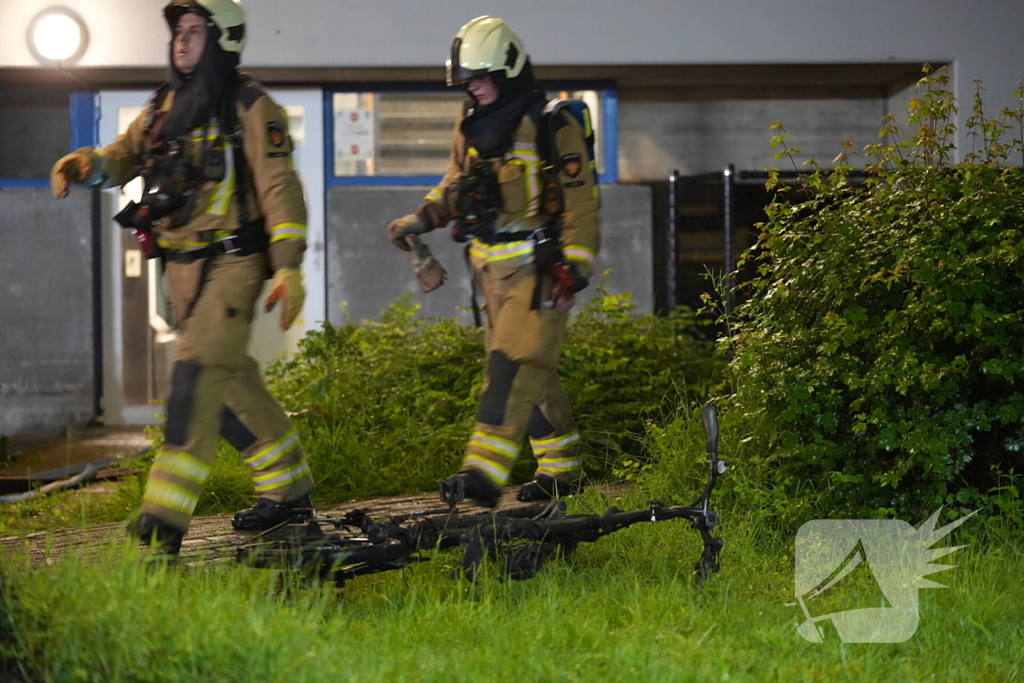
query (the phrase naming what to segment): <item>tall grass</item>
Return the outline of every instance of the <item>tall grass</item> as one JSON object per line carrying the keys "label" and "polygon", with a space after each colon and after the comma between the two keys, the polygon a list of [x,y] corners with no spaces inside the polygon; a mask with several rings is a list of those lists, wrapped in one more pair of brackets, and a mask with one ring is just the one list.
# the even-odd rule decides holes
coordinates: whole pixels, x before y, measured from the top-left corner
{"label": "tall grass", "polygon": [[[99,564],[76,559],[32,572],[13,558],[2,563],[8,577],[7,610],[16,635],[5,646],[9,671],[21,667],[35,681],[377,681],[596,680],[865,681],[1007,681],[1024,674],[1024,588],[1015,580],[1024,557],[1020,543],[995,529],[956,556],[959,567],[941,576],[950,589],[921,591],[921,621],[916,635],[905,643],[873,645],[804,642],[794,629],[802,618],[794,601],[790,539],[735,518],[722,528],[726,543],[723,570],[703,589],[694,588],[689,572],[700,547],[695,534],[680,523],[664,523],[626,530],[551,563],[531,582],[505,582],[489,571],[476,585],[447,578],[458,557],[449,552],[399,573],[360,578],[350,582],[339,600],[331,586],[301,587],[279,594],[274,572],[224,566],[203,569],[145,568],[129,550],[113,547]],[[859,597],[872,599],[866,586]]]}

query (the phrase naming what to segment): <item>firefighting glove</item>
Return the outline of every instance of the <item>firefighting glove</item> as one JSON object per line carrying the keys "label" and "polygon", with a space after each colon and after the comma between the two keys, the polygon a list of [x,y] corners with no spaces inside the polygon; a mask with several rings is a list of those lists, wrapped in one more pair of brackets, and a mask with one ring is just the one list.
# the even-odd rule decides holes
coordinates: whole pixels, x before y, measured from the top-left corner
{"label": "firefighting glove", "polygon": [[431,253],[428,246],[416,235],[407,235],[404,240],[409,249],[414,271],[422,289],[426,294],[443,285],[448,277],[446,271],[437,259]]}
{"label": "firefighting glove", "polygon": [[429,229],[420,213],[413,213],[392,221],[388,227],[388,234],[389,238],[394,245],[404,251],[410,251],[410,247],[407,243],[405,238],[409,236],[415,236],[426,233]]}
{"label": "firefighting glove", "polygon": [[90,178],[92,171],[92,162],[96,155],[91,148],[82,148],[61,158],[53,167],[50,174],[50,180],[51,190],[55,198],[60,199],[68,196],[68,183],[79,183],[84,182]]}
{"label": "firefighting glove", "polygon": [[388,232],[389,238],[395,246],[404,251],[411,251],[404,237],[420,235],[442,226],[450,220],[438,203],[430,200],[425,200],[415,212],[389,223]]}
{"label": "firefighting glove", "polygon": [[269,294],[266,300],[265,312],[270,312],[279,300],[282,304],[280,319],[280,325],[283,330],[289,329],[301,312],[305,296],[301,271],[294,268],[282,268],[275,271]]}

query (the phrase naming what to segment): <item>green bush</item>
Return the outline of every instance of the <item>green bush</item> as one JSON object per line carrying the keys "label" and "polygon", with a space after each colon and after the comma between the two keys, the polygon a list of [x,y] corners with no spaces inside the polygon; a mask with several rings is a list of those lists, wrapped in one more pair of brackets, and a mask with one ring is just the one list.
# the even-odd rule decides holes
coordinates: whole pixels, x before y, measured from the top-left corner
{"label": "green bush", "polygon": [[[394,494],[433,488],[437,479],[456,470],[473,425],[484,368],[483,331],[461,325],[455,318],[417,318],[416,307],[407,295],[387,309],[378,321],[324,327],[303,339],[298,354],[271,367],[267,376],[272,391],[292,415],[308,451],[320,494],[329,498]],[[628,295],[596,297],[572,319],[560,372],[588,448],[588,467],[593,474],[603,475],[627,456],[642,458],[645,420],[673,408],[683,394],[703,394],[718,365],[711,347],[688,334],[693,317],[683,312],[668,318],[636,314]],[[531,458],[525,458],[515,474],[520,480],[532,473]]]}
{"label": "green bush", "polygon": [[570,325],[559,373],[588,446],[599,453],[598,461],[603,469],[620,467],[624,462],[647,462],[651,455],[646,446],[646,422],[661,420],[672,414],[681,403],[702,402],[725,363],[714,355],[713,345],[694,334],[698,324],[692,312],[682,307],[670,316],[637,315],[629,295],[604,295],[593,298]]}
{"label": "green bush", "polygon": [[334,492],[334,496],[384,495],[429,489],[457,467],[472,424],[472,417],[484,362],[482,333],[452,319],[427,319],[416,317],[417,307],[407,295],[384,311],[379,320],[339,326],[325,324],[321,330],[306,334],[298,354],[272,366],[266,373],[271,390],[289,412],[303,439],[320,493]]}
{"label": "green bush", "polygon": [[[808,491],[817,513],[868,514],[916,513],[943,505],[974,507],[990,502],[1020,503],[1012,484],[1024,467],[1024,260],[1024,174],[1007,161],[1024,157],[1021,138],[1002,143],[1003,134],[1020,131],[1023,112],[1006,110],[994,121],[985,116],[980,85],[968,125],[975,144],[965,163],[948,164],[956,110],[944,71],[923,78],[910,107],[911,136],[901,141],[891,116],[882,129],[879,144],[868,146],[867,183],[853,184],[845,151],[831,172],[816,169],[789,187],[774,172],[768,186],[777,192],[758,244],[745,258],[757,260],[758,275],[743,293],[751,298],[737,310],[726,344],[734,354],[731,369],[738,382],[732,402],[735,421],[761,425],[759,456],[748,464],[777,486]],[[778,156],[792,158],[800,150],[788,148],[779,123]]]}

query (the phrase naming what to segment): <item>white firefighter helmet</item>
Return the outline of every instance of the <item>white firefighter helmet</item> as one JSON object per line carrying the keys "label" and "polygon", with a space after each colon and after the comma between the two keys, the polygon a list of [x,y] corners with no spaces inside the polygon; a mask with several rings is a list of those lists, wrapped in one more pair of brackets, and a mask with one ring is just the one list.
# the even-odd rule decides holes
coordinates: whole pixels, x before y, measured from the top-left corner
{"label": "white firefighter helmet", "polygon": [[453,42],[450,55],[446,63],[448,86],[464,83],[474,77],[488,73],[504,71],[507,78],[512,79],[520,74],[527,60],[528,56],[520,39],[504,20],[491,16],[481,16],[470,21],[461,28]]}
{"label": "white firefighter helmet", "polygon": [[221,33],[218,43],[223,51],[233,53],[242,53],[246,40],[245,11],[239,0],[171,0],[164,8],[165,19],[173,32],[182,15],[192,12],[208,17],[212,23],[218,27]]}

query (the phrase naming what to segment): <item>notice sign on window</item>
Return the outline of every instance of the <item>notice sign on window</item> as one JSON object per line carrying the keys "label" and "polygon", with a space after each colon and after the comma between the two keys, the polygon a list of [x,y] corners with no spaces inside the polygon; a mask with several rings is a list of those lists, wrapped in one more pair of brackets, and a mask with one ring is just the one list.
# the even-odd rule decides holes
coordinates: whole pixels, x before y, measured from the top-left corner
{"label": "notice sign on window", "polygon": [[374,140],[374,126],[373,111],[368,109],[355,109],[351,110],[338,110],[335,115],[335,161],[358,160],[369,160],[373,158]]}

